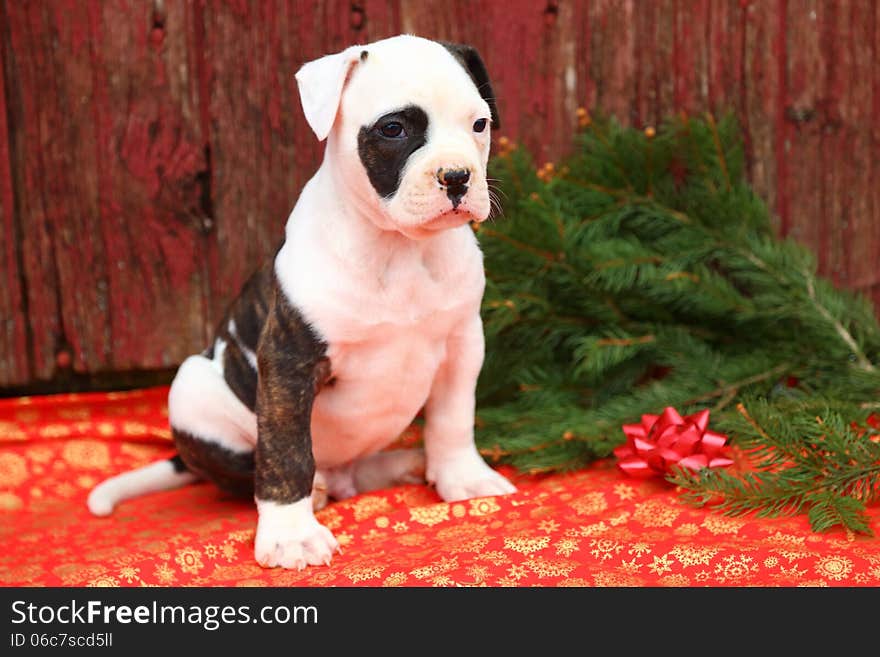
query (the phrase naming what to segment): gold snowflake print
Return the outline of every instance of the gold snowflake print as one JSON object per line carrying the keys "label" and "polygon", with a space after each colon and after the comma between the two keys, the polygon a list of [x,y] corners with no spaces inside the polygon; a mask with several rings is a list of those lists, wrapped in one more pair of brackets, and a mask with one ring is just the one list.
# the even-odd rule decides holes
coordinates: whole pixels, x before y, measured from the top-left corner
{"label": "gold snowflake print", "polygon": [[391,587],[402,586],[406,581],[408,577],[406,573],[402,572],[394,572],[386,577],[383,583],[384,586]]}
{"label": "gold snowflake print", "polygon": [[526,564],[532,571],[540,577],[568,576],[577,564],[573,562],[557,559],[548,559],[541,556],[537,556],[529,559]]}
{"label": "gold snowflake print", "polygon": [[666,572],[672,572],[671,563],[667,555],[659,556],[653,556],[653,563],[648,566],[648,570],[659,576]]}
{"label": "gold snowflake print", "polygon": [[410,508],[411,520],[424,525],[432,526],[449,520],[449,505],[445,503],[439,503],[430,505]]}
{"label": "gold snowflake print", "polygon": [[339,527],[343,524],[343,518],[339,511],[333,506],[329,506],[316,513],[316,516],[328,529],[333,530]]}
{"label": "gold snowflake print", "polygon": [[659,581],[662,586],[671,587],[684,587],[690,585],[690,581],[684,574],[674,574],[661,578]]}
{"label": "gold snowflake print", "polygon": [[122,578],[131,584],[136,578],[138,580],[139,568],[130,566],[125,566],[120,569],[118,575]]}
{"label": "gold snowflake print", "polygon": [[776,533],[766,538],[765,542],[787,547],[790,548],[794,548],[803,547],[804,545],[805,538],[794,535],[786,534],[777,531]]}
{"label": "gold snowflake print", "polygon": [[630,574],[634,574],[638,572],[643,564],[637,564],[635,558],[631,559],[633,560],[628,561],[622,560],[620,564],[617,566],[617,570]]}
{"label": "gold snowflake print", "polygon": [[236,549],[235,545],[229,542],[225,542],[220,548],[220,552],[227,562],[232,562],[236,555]]}
{"label": "gold snowflake print", "polygon": [[344,568],[342,572],[354,583],[356,583],[380,577],[385,567],[372,565],[374,566],[351,566]]}
{"label": "gold snowflake print", "polygon": [[387,498],[379,496],[365,496],[352,504],[352,508],[355,520],[360,521],[371,517],[377,515],[393,511],[393,507]]}
{"label": "gold snowflake print", "polygon": [[538,525],[539,529],[544,532],[549,534],[555,531],[560,527],[559,523],[554,520],[550,519],[546,519],[541,521]]}
{"label": "gold snowflake print", "polygon": [[609,539],[595,539],[590,541],[590,547],[593,548],[589,553],[602,561],[608,560],[619,553],[623,547],[621,544],[616,541]]}
{"label": "gold snowflake print", "polygon": [[87,585],[89,587],[119,587],[119,580],[115,577],[108,575],[103,575],[98,577],[91,580]]}
{"label": "gold snowflake print", "polygon": [[107,467],[110,462],[110,454],[109,449],[105,443],[94,440],[73,440],[66,443],[62,451],[62,456],[65,461],[70,464],[77,467],[102,469]]}
{"label": "gold snowflake print", "polygon": [[535,537],[522,536],[518,537],[508,537],[504,539],[504,544],[505,548],[524,554],[530,554],[545,549],[548,545],[550,540],[549,536]]}
{"label": "gold snowflake print", "polygon": [[572,500],[570,504],[575,510],[578,515],[591,515],[600,513],[608,508],[608,504],[603,493],[599,492],[592,492]]}
{"label": "gold snowflake print", "polygon": [[556,550],[556,554],[561,554],[567,557],[579,549],[579,541],[576,539],[567,537],[561,539],[554,544]]}
{"label": "gold snowflake print", "polygon": [[162,562],[155,570],[154,575],[161,584],[171,584],[176,578],[175,574],[171,568],[166,564]]}
{"label": "gold snowflake print", "polygon": [[557,583],[557,587],[564,587],[581,588],[588,587],[589,583],[585,579],[581,578],[568,578],[561,580]]}
{"label": "gold snowflake print", "polygon": [[817,574],[827,577],[836,581],[839,581],[847,577],[853,569],[853,564],[851,560],[843,556],[835,555],[820,558],[814,568]]}
{"label": "gold snowflake print", "polygon": [[725,534],[737,534],[739,530],[746,524],[745,521],[727,517],[719,516],[707,516],[701,526],[705,528],[714,535]]}
{"label": "gold snowflake print", "polygon": [[642,579],[623,573],[605,572],[594,575],[595,586],[600,587],[639,587],[642,583]]}
{"label": "gold snowflake print", "polygon": [[680,510],[674,508],[665,503],[658,500],[649,500],[649,501],[636,505],[634,519],[646,527],[671,527],[676,519],[680,514]]}
{"label": "gold snowflake print", "polygon": [[420,579],[425,579],[429,577],[447,572],[458,567],[458,558],[456,557],[449,559],[442,557],[437,561],[424,567],[417,568],[409,573]]}
{"label": "gold snowflake print", "polygon": [[674,530],[674,534],[681,536],[693,536],[699,534],[699,528],[696,524],[692,523],[685,523],[680,525]]}
{"label": "gold snowflake print", "polygon": [[585,537],[593,536],[597,534],[603,533],[608,530],[608,527],[603,520],[601,522],[580,527],[578,531],[578,535]]}
{"label": "gold snowflake print", "polygon": [[204,566],[202,561],[200,552],[192,548],[185,548],[178,551],[174,561],[180,566],[182,571],[196,575]]}
{"label": "gold snowflake print", "polygon": [[476,559],[486,560],[497,566],[501,565],[510,561],[509,555],[499,550],[492,550],[494,551],[481,552],[476,555]]}
{"label": "gold snowflake print", "polygon": [[485,581],[489,574],[489,570],[485,566],[477,565],[472,565],[466,569],[466,573],[474,578],[474,583],[481,583]]}
{"label": "gold snowflake print", "polygon": [[621,501],[625,501],[633,499],[635,495],[635,491],[633,487],[627,484],[620,483],[615,485],[613,489],[614,493],[619,497]]}
{"label": "gold snowflake print", "polygon": [[213,544],[206,544],[204,547],[204,552],[206,557],[210,559],[215,559],[219,553],[219,549],[217,545]]}
{"label": "gold snowflake print", "polygon": [[778,558],[771,556],[765,559],[763,563],[766,568],[772,568],[778,565]]}
{"label": "gold snowflake print", "polygon": [[400,544],[408,546],[416,546],[422,544],[427,539],[422,534],[416,533],[403,533],[396,539]]}
{"label": "gold snowflake print", "polygon": [[254,538],[254,530],[250,529],[245,530],[239,530],[233,531],[229,533],[227,539],[231,541],[240,542],[248,542]]}
{"label": "gold snowflake print", "polygon": [[628,554],[632,555],[634,554],[638,557],[651,552],[651,545],[643,542],[639,542],[631,545],[629,551],[628,549]]}
{"label": "gold snowflake print", "polygon": [[518,580],[528,575],[528,570],[523,566],[514,564],[509,567],[507,573],[509,578],[513,580]]}
{"label": "gold snowflake print", "polygon": [[431,579],[432,586],[437,587],[446,587],[451,586],[454,582],[449,576],[445,575],[439,575]]}
{"label": "gold snowflake print", "polygon": [[722,563],[715,565],[715,573],[720,582],[735,581],[749,578],[753,574],[758,571],[758,565],[754,563],[752,558],[748,556],[740,554],[741,555],[729,555],[723,558]]}
{"label": "gold snowflake print", "polygon": [[397,521],[392,526],[393,531],[399,533],[406,532],[409,528],[408,524],[403,521]]}
{"label": "gold snowflake print", "polygon": [[787,578],[798,579],[805,575],[807,571],[798,569],[797,565],[793,565],[792,567],[787,569],[783,566],[780,566],[780,572],[777,574],[773,574],[770,576],[778,579]]}
{"label": "gold snowflake print", "polygon": [[684,545],[676,545],[670,552],[682,565],[686,567],[698,565],[708,565],[710,561],[717,553],[719,549],[704,547],[696,547]]}
{"label": "gold snowflake print", "polygon": [[469,514],[476,517],[488,515],[497,512],[501,508],[497,503],[494,497],[485,497],[483,498],[473,499],[469,500],[470,507]]}

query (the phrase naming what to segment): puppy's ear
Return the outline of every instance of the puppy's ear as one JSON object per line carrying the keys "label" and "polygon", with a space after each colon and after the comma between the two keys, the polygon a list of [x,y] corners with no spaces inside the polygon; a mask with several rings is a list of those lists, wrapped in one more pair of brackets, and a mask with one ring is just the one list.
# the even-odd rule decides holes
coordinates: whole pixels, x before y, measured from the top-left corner
{"label": "puppy's ear", "polygon": [[353,46],[341,52],[323,57],[303,64],[295,75],[306,120],[320,141],[326,139],[332,129],[338,110],[344,86],[354,65],[360,59],[365,61],[367,52],[363,47]]}
{"label": "puppy's ear", "polygon": [[500,126],[495,96],[486,67],[478,51],[471,45],[446,42],[440,41],[441,45],[447,48],[466,70],[474,82],[481,96],[489,105],[493,129]]}

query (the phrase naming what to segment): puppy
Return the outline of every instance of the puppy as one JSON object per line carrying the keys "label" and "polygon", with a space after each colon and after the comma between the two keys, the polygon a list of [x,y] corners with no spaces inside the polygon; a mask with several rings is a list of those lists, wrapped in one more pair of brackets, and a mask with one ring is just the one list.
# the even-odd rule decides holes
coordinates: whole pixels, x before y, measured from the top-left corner
{"label": "puppy", "polygon": [[[107,480],[92,490],[87,504],[94,515],[107,515],[121,500],[207,478],[228,491],[255,497],[258,513],[254,556],[262,566],[292,568],[329,563],[339,544],[312,512],[330,497],[339,499],[423,474],[445,501],[511,493],[516,488],[484,462],[474,445],[475,386],[485,351],[479,310],[485,283],[481,252],[468,222],[485,220],[491,211],[486,172],[492,126],[497,124],[497,110],[485,66],[474,48],[403,35],[344,50],[304,64],[296,75],[305,118],[319,140],[327,140],[322,164],[305,186],[287,222],[284,241],[272,260],[249,279],[220,322],[212,347],[183,361],[171,385],[167,407],[178,456]],[[382,451],[425,409],[424,450]]]}

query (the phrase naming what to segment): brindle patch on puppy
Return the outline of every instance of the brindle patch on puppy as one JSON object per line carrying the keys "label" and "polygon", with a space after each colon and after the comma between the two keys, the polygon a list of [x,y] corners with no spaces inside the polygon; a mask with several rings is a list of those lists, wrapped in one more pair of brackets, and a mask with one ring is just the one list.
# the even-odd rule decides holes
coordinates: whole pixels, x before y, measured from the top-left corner
{"label": "brindle patch on puppy", "polygon": [[223,491],[238,497],[251,497],[254,492],[254,452],[236,452],[217,443],[201,439],[188,432],[171,427],[178,455],[172,458],[172,464],[178,472],[187,470],[215,484]]}
{"label": "brindle patch on puppy", "polygon": [[315,462],[312,449],[310,428],[312,407],[316,393],[329,377],[329,362],[326,356],[327,345],[318,338],[296,309],[287,300],[275,280],[270,311],[261,335],[257,351],[259,374],[256,401],[259,440],[255,452],[255,495],[258,500],[289,504],[305,498],[311,493],[315,472]]}
{"label": "brindle patch on puppy", "polygon": [[[272,297],[275,277],[273,264],[275,260],[270,259],[245,282],[241,292],[228,307],[216,330],[216,335],[225,345],[222,364],[224,377],[230,388],[249,410],[254,411],[256,405],[257,373],[256,351],[260,335],[267,318]],[[209,357],[213,358],[213,345]]]}

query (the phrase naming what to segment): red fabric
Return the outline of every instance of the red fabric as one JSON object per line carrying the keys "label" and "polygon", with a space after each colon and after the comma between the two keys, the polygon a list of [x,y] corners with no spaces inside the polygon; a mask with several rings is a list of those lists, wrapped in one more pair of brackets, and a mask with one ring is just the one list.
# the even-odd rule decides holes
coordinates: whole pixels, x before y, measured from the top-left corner
{"label": "red fabric", "polygon": [[[0,585],[25,586],[253,585],[436,586],[880,586],[880,541],[840,531],[814,535],[803,517],[777,519],[731,518],[684,506],[665,482],[626,478],[611,459],[574,474],[537,477],[514,476],[520,492],[511,496],[444,504],[427,486],[403,486],[331,504],[317,515],[338,537],[345,551],[328,567],[311,567],[302,572],[262,569],[253,560],[253,538],[256,516],[253,504],[226,498],[206,483],[125,502],[108,518],[93,518],[84,507],[89,489],[104,477],[172,454],[165,404],[167,387],[125,393],[70,395],[0,400],[0,509],[4,550],[0,556]],[[878,508],[870,509],[873,527],[878,529]]]}

